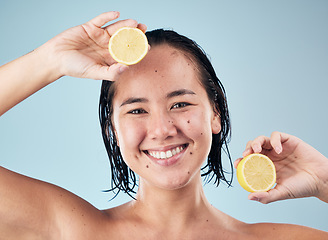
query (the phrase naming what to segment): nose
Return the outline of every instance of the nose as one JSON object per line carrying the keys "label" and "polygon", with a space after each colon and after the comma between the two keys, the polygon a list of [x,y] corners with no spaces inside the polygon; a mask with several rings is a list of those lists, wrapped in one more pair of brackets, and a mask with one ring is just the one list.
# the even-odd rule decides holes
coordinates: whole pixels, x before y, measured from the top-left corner
{"label": "nose", "polygon": [[150,119],[148,126],[148,134],[151,139],[155,139],[164,140],[177,134],[177,129],[173,119],[168,112],[164,111],[163,112],[159,112],[151,114]]}

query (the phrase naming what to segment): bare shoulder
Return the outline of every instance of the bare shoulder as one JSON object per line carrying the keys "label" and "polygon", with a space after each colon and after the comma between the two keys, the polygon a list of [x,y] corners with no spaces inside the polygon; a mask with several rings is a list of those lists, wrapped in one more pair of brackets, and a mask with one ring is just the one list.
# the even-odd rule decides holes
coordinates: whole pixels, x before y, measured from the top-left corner
{"label": "bare shoulder", "polygon": [[33,239],[87,239],[74,237],[82,234],[87,235],[87,231],[91,231],[93,227],[97,227],[97,221],[103,218],[104,214],[99,210],[83,199],[72,193],[58,186],[25,176],[0,167],[0,193],[2,194],[0,200],[0,239],[26,239],[26,235]]}
{"label": "bare shoulder", "polygon": [[289,224],[267,223],[259,223],[255,224],[247,224],[247,230],[251,235],[256,236],[260,239],[273,239],[277,240],[282,239],[295,239],[299,240],[304,239],[321,240],[328,239],[328,232],[323,231],[308,227],[297,225]]}
{"label": "bare shoulder", "polygon": [[49,187],[52,188],[51,193],[53,197],[51,204],[53,208],[54,223],[56,224],[58,232],[60,239],[94,239],[98,237],[99,231],[105,223],[108,217],[105,213],[94,206],[87,201],[71,192],[56,186]]}

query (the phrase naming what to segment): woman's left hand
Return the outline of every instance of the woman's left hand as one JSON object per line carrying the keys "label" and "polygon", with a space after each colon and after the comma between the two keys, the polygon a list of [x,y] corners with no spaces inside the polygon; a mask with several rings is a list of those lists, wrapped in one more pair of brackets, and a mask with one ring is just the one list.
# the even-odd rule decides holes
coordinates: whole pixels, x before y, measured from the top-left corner
{"label": "woman's left hand", "polygon": [[[268,156],[273,162],[276,168],[277,179],[275,188],[265,192],[250,193],[249,198],[251,200],[256,200],[265,203],[286,199],[307,197],[314,196],[328,203],[328,159],[315,149],[297,137],[288,134],[277,132],[273,132],[271,137],[260,136],[253,140],[248,142],[245,150],[242,157],[244,157],[252,153],[261,153]],[[241,158],[235,161],[234,166],[236,167],[241,159]]]}

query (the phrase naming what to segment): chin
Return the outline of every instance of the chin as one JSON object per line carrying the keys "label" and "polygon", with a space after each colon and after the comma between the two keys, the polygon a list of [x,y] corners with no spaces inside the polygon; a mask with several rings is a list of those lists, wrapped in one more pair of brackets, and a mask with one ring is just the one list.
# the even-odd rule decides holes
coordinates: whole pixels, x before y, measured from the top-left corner
{"label": "chin", "polygon": [[157,187],[167,190],[178,190],[186,187],[190,185],[195,180],[196,176],[192,176],[192,175],[188,170],[185,175],[182,176],[166,177],[167,179],[166,180],[162,179],[157,182]]}

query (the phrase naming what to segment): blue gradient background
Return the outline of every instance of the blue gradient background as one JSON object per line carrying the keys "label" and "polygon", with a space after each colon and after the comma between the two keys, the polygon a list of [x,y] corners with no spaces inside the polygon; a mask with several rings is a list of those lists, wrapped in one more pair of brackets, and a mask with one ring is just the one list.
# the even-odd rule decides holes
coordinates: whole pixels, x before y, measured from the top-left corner
{"label": "blue gradient background", "polygon": [[[230,149],[233,160],[240,157],[247,141],[259,135],[269,135],[272,131],[277,130],[296,135],[312,145],[328,157],[328,150],[326,138],[328,132],[327,97],[328,53],[328,0],[270,1],[264,0],[240,1],[179,1],[175,0],[157,1],[70,1],[66,0],[46,1],[1,0],[0,9],[0,65],[27,53],[69,27],[80,24],[105,11],[116,10],[121,12],[121,19],[133,18],[148,25],[148,29],[163,28],[173,29],[197,41],[209,55],[220,79],[226,88],[232,120],[232,138]],[[58,185],[80,196],[99,208],[109,208],[129,200],[128,196],[120,195],[112,201],[107,201],[114,196],[101,191],[110,187],[110,176],[109,165],[102,141],[98,120],[98,102],[100,82],[83,79],[65,77],[60,80],[38,92],[12,109],[0,118],[0,164],[14,171]],[[248,222],[276,222],[300,224],[328,231],[328,205],[314,198],[282,201],[265,205],[247,200],[248,193],[241,188],[235,178],[232,189],[223,184],[217,189],[211,183],[204,187],[209,200],[215,207],[240,220]]]}

